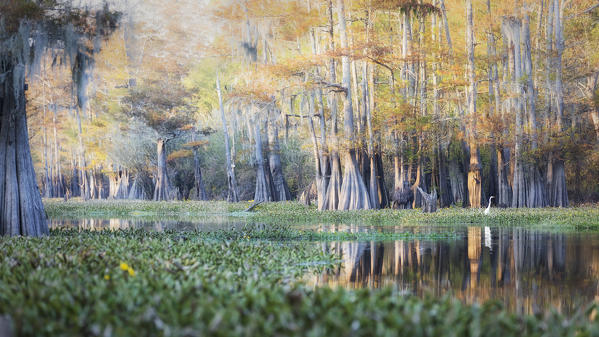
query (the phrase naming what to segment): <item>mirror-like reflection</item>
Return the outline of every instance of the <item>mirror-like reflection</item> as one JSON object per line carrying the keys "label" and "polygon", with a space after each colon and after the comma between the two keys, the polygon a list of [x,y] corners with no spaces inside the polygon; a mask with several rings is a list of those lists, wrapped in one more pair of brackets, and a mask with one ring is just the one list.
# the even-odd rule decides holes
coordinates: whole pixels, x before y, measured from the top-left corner
{"label": "mirror-like reflection", "polygon": [[[337,267],[317,275],[306,275],[306,281],[316,286],[326,285],[352,288],[392,286],[401,291],[422,296],[429,293],[439,297],[448,294],[468,303],[481,302],[493,299],[501,300],[511,312],[531,314],[553,309],[568,315],[599,298],[599,233],[552,233],[535,229],[513,228],[465,227],[405,226],[367,226],[347,224],[331,225],[307,224],[296,228],[327,232],[341,232],[364,233],[373,232],[410,233],[401,240],[381,242],[370,241],[324,242],[315,243],[326,252],[338,254],[343,262]],[[168,230],[231,230],[241,228],[245,225],[241,219],[223,217],[191,222],[171,221],[125,220],[119,219],[51,220],[52,227],[75,228],[92,230],[140,228],[159,231]],[[452,239],[432,240],[430,233],[453,232]],[[270,226],[257,224],[258,229]]]}
{"label": "mirror-like reflection", "polygon": [[308,279],[315,285],[342,286],[352,288],[393,286],[399,290],[421,295],[431,293],[437,296],[449,294],[468,303],[497,299],[503,301],[508,309],[517,313],[537,313],[552,308],[564,313],[572,313],[578,308],[599,299],[599,236],[595,234],[555,234],[523,229],[476,227],[467,227],[463,240],[443,240],[437,241],[413,240],[389,242],[347,242],[321,243],[324,250],[342,255],[343,263],[340,267]]}

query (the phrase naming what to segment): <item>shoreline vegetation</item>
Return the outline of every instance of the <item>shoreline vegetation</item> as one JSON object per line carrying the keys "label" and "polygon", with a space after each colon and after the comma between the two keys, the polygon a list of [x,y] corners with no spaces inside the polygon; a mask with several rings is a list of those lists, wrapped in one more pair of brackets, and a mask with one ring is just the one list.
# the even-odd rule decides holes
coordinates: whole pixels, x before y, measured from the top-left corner
{"label": "shoreline vegetation", "polygon": [[251,212],[244,212],[252,204],[248,202],[229,203],[222,201],[173,201],[167,202],[110,200],[88,201],[71,200],[67,202],[57,199],[45,199],[44,203],[48,219],[59,219],[102,218],[142,219],[146,220],[167,219],[186,221],[200,220],[212,217],[222,217],[239,218],[248,223],[283,224],[322,223],[330,224],[343,222],[370,225],[472,225],[495,226],[528,226],[554,228],[564,228],[576,230],[599,230],[599,205],[586,205],[577,207],[565,208],[506,209],[492,208],[490,214],[484,214],[482,209],[473,209],[455,208],[441,209],[435,213],[424,213],[420,210],[391,210],[318,211],[315,206],[306,206],[296,202],[284,202],[260,204]]}
{"label": "shoreline vegetation", "polygon": [[386,335],[439,336],[451,331],[457,336],[542,336],[593,336],[599,331],[596,304],[579,310],[571,315],[563,315],[550,310],[534,315],[521,315],[509,312],[498,301],[469,305],[452,298],[417,297],[392,289],[351,289],[308,286],[301,281],[303,274],[320,272],[339,263],[336,256],[324,252],[308,242],[255,240],[243,235],[216,238],[212,233],[153,232],[140,230],[95,231],[54,230],[45,238],[0,238],[0,249],[5,253],[0,265],[0,316],[10,332],[20,336],[84,335],[89,336],[165,335],[180,336],[208,335],[219,336],[349,336]]}

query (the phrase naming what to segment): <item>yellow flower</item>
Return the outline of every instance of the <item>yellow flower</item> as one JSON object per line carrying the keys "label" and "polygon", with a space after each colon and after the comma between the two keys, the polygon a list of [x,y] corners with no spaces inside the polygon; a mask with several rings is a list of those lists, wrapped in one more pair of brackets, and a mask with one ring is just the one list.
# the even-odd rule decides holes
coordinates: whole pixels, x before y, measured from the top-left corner
{"label": "yellow flower", "polygon": [[104,279],[106,280],[110,280],[110,275],[104,275]]}
{"label": "yellow flower", "polygon": [[120,265],[120,269],[124,271],[127,271],[130,276],[135,276],[135,272],[133,268],[130,267],[127,263],[121,262]]}

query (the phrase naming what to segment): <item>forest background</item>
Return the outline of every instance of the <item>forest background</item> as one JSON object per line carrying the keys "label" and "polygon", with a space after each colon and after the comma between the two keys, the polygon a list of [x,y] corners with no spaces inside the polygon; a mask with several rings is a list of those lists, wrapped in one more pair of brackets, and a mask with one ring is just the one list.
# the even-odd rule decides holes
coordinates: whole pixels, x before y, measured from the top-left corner
{"label": "forest background", "polygon": [[278,201],[296,199],[317,204],[320,209],[399,208],[421,207],[419,190],[438,193],[440,206],[486,206],[491,195],[500,207],[535,207],[558,206],[599,201],[599,5],[593,0],[492,1],[488,0],[311,0],[181,1],[127,0],[112,5],[123,13],[121,24],[78,78],[51,64],[57,62],[49,52],[42,65],[44,69],[28,87],[28,118],[32,153],[42,194],[48,198],[81,197],[85,199],[226,200]]}

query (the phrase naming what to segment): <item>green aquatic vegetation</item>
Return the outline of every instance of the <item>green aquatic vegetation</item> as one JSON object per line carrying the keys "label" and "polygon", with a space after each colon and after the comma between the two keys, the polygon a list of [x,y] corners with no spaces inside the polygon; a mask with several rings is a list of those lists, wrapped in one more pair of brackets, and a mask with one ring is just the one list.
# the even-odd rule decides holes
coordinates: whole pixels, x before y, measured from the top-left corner
{"label": "green aquatic vegetation", "polygon": [[374,290],[367,289],[355,290],[307,287],[298,280],[306,273],[330,266],[336,256],[325,255],[311,243],[259,240],[229,236],[212,233],[151,232],[140,230],[89,232],[91,231],[55,230],[47,238],[0,238],[0,248],[4,254],[0,262],[0,315],[11,322],[19,336],[97,336],[101,335],[126,336],[273,336],[437,336],[450,334],[457,336],[590,336],[599,334],[599,323],[592,314],[593,307],[567,318],[551,312],[543,316],[512,315],[496,302],[470,306],[450,298],[414,297],[390,289]]}
{"label": "green aquatic vegetation", "polygon": [[482,209],[446,208],[434,213],[424,213],[420,210],[394,210],[390,209],[376,210],[334,211],[319,211],[313,207],[308,207],[294,203],[269,203],[257,207],[255,215],[248,219],[252,221],[268,222],[270,218],[289,223],[315,222],[330,223],[356,223],[376,225],[397,225],[414,224],[457,225],[510,226],[572,227],[578,229],[599,229],[599,207],[593,206],[566,208],[518,209],[503,209],[493,208],[490,214],[485,215]]}
{"label": "green aquatic vegetation", "polygon": [[281,224],[331,223],[357,223],[365,225],[409,225],[427,224],[442,225],[523,226],[549,228],[553,227],[576,230],[599,230],[599,206],[591,206],[564,208],[520,209],[492,209],[490,215],[485,215],[482,209],[470,209],[456,208],[442,209],[435,213],[426,214],[418,210],[394,210],[318,211],[314,206],[305,206],[296,202],[265,203],[257,206],[253,212],[243,212],[252,204],[248,202],[232,203],[217,201],[204,202],[200,201],[164,202],[138,201],[71,201],[45,200],[46,213],[51,218],[82,218],[86,217],[109,218],[132,218],[149,220],[172,219],[195,221],[212,217],[225,217],[241,220],[248,223]]}
{"label": "green aquatic vegetation", "polygon": [[[169,330],[182,332],[195,324],[210,324],[219,315],[229,312],[230,307],[247,301],[259,303],[271,287],[285,285],[314,268],[300,263],[326,261],[331,265],[335,257],[323,253],[311,245],[289,242],[284,244],[261,242],[257,244],[240,240],[214,240],[210,233],[150,232],[141,230],[108,232],[68,231],[53,231],[50,237],[38,239],[20,238],[1,238],[0,245],[3,255],[0,266],[0,315],[9,315],[19,335],[96,335],[111,332],[116,335],[141,335],[166,334]],[[195,326],[199,329],[209,329],[200,325]]]}
{"label": "green aquatic vegetation", "polygon": [[432,240],[455,239],[461,238],[459,234],[452,232],[388,232],[375,230],[358,232],[339,231],[335,232],[297,229],[290,225],[272,225],[268,226],[246,225],[235,230],[221,230],[213,232],[208,235],[221,239],[233,240],[244,239],[248,240],[253,239],[276,241],[383,241],[410,240]]}
{"label": "green aquatic vegetation", "polygon": [[84,201],[75,199],[65,202],[59,199],[45,199],[44,204],[47,215],[52,218],[60,217],[67,218],[96,217],[105,217],[109,218],[120,217],[136,217],[145,218],[158,217],[165,218],[169,217],[174,218],[197,216],[220,215],[229,214],[235,212],[240,212],[247,208],[247,203],[230,203],[223,201],[179,201],[175,202],[159,201],[117,200],[94,200]]}

